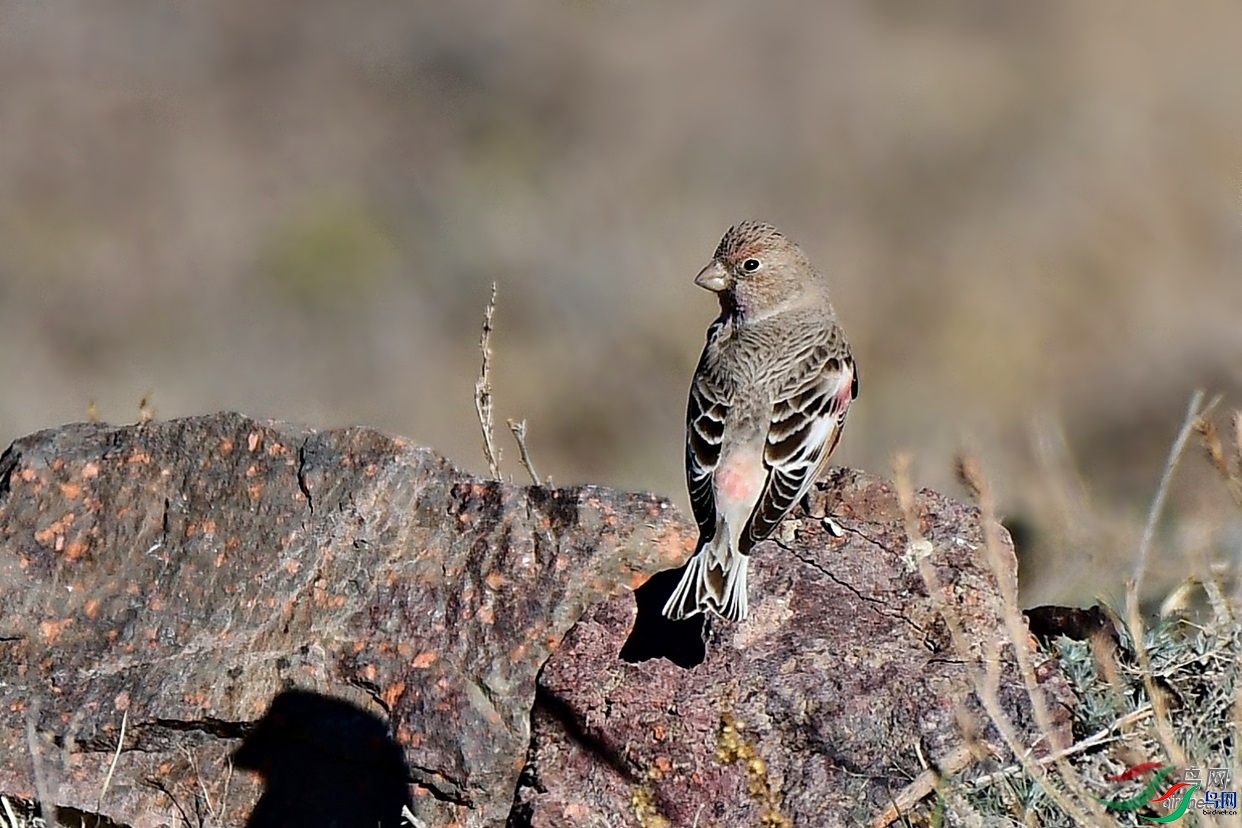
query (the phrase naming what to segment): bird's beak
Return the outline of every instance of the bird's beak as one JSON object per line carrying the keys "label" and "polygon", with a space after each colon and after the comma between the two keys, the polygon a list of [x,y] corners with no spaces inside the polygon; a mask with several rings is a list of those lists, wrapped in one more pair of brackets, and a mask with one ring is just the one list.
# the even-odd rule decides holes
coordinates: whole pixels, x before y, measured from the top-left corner
{"label": "bird's beak", "polygon": [[695,279],[695,284],[710,291],[717,292],[725,291],[729,285],[728,273],[724,266],[717,260],[713,259],[711,263],[701,270]]}

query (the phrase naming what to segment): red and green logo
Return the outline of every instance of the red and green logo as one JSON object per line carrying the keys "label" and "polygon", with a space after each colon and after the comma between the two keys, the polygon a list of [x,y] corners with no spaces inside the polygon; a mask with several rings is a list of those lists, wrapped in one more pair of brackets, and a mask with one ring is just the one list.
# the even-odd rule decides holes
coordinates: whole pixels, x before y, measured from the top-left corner
{"label": "red and green logo", "polygon": [[1123,782],[1135,779],[1150,771],[1157,772],[1138,795],[1124,800],[1110,800],[1094,797],[1108,809],[1118,811],[1134,811],[1147,805],[1166,802],[1183,790],[1181,801],[1177,807],[1164,816],[1158,817],[1149,817],[1140,815],[1143,819],[1157,823],[1169,823],[1181,818],[1191,806],[1193,794],[1201,785],[1187,782],[1177,782],[1161,795],[1157,793],[1166,776],[1173,772],[1176,768],[1166,767],[1157,762],[1147,762],[1132,767],[1120,774],[1106,777],[1106,781],[1115,782]]}

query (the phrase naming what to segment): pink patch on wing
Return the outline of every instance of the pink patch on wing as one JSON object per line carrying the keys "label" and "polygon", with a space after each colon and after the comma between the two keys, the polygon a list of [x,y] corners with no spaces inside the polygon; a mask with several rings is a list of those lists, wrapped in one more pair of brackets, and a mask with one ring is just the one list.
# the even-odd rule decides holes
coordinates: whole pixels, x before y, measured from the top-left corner
{"label": "pink patch on wing", "polygon": [[843,372],[835,395],[836,407],[836,411],[844,411],[853,399],[852,383],[853,375],[852,371],[847,370]]}

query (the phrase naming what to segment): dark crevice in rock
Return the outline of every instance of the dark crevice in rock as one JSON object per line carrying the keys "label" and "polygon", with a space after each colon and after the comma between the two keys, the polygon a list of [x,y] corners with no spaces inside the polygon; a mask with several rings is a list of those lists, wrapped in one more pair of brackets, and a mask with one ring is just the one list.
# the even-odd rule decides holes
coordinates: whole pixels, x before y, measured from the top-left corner
{"label": "dark crevice in rock", "polygon": [[934,657],[927,660],[929,666],[933,665],[962,666],[966,664],[966,662],[959,658]]}
{"label": "dark crevice in rock", "polygon": [[410,779],[417,785],[438,801],[465,807],[474,807],[475,803],[473,799],[465,793],[462,787],[436,769],[428,768],[410,764]]}
{"label": "dark crevice in rock", "polygon": [[390,706],[384,701],[381,690],[376,684],[357,677],[348,678],[348,683],[364,691],[380,709],[384,711],[384,714],[387,719],[391,719],[392,712]]}
{"label": "dark crevice in rock", "polygon": [[161,543],[168,539],[170,531],[170,518],[171,502],[170,498],[166,497],[163,500],[163,506],[161,516]]}
{"label": "dark crevice in rock", "polygon": [[505,823],[505,828],[533,828],[534,806],[528,802],[516,801],[510,811]]}
{"label": "dark crevice in rock", "polygon": [[871,544],[881,550],[891,555],[895,556],[899,554],[897,551],[890,549],[883,544],[856,527],[848,525],[843,521],[837,521],[837,525],[846,533],[859,538]]}
{"label": "dark crevice in rock", "polygon": [[72,807],[64,806],[57,808],[57,823],[75,828],[130,828],[128,824],[116,822],[103,815],[77,809]]}
{"label": "dark crevice in rock", "polygon": [[306,478],[307,456],[307,441],[304,441],[299,447],[297,453],[297,459],[296,476],[299,490],[306,499],[308,512],[313,515],[315,511],[315,506],[311,491]]}
{"label": "dark crevice in rock", "polygon": [[151,721],[144,729],[155,727],[178,732],[198,732],[222,739],[243,739],[254,729],[254,724],[247,722],[233,722],[210,718],[198,720],[185,720],[163,719],[158,718]]}

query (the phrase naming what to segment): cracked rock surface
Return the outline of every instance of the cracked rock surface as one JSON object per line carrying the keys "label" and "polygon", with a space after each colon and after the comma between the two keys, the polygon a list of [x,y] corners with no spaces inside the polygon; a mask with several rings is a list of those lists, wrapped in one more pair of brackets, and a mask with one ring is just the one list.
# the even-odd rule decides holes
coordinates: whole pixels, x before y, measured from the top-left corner
{"label": "cracked rock surface", "polygon": [[[18,440],[0,461],[0,793],[60,806],[64,815],[101,813],[121,825],[396,825],[403,804],[425,825],[493,826],[505,823],[526,754],[537,671],[587,606],[627,593],[651,572],[681,563],[695,538],[661,499],[588,487],[559,490],[526,488],[472,478],[432,452],[365,428],[324,432],[223,414],[137,426],[71,425]],[[108,788],[103,787],[124,724],[124,738]]]}
{"label": "cracked rock surface", "polygon": [[[969,640],[969,658],[961,657],[910,556],[896,497],[884,480],[842,469],[822,480],[808,508],[834,517],[845,533],[834,539],[820,521],[798,513],[752,560],[749,621],[710,628],[705,661],[689,671],[661,658],[627,664],[619,651],[651,655],[688,633],[701,653],[700,624],[660,626],[658,590],[671,588],[677,567],[693,548],[695,529],[661,498],[591,487],[555,490],[479,480],[429,451],[362,427],[327,432],[221,414],[134,426],[77,424],[21,438],[0,459],[0,795],[57,807],[65,824],[135,826],[397,826],[406,807],[418,827],[854,825],[881,808],[914,774],[960,749],[962,712],[978,712],[971,677],[1000,630],[996,577],[985,561],[977,511],[932,493],[920,492],[916,508],[944,596]],[[1027,708],[1006,651],[999,695],[1025,739],[1033,740]],[[1006,578],[1014,577],[1012,552],[1006,549]],[[1051,697],[1060,677],[1044,671]]]}
{"label": "cracked rock surface", "polygon": [[[867,824],[929,765],[944,768],[961,756],[963,723],[974,722],[983,738],[1006,758],[998,733],[986,727],[974,687],[993,644],[1004,640],[996,577],[987,562],[978,511],[924,489],[915,502],[927,562],[934,569],[948,613],[932,601],[909,548],[898,500],[890,483],[859,472],[838,468],[818,483],[808,506],[812,516],[831,515],[844,531],[839,539],[799,509],[782,528],[783,537],[756,548],[750,566],[751,615],[743,624],[716,623],[709,637],[706,662],[687,672],[661,659],[617,665],[614,658],[635,618],[629,598],[611,599],[588,611],[540,674],[532,750],[517,801],[525,824],[537,828],[583,825],[756,826],[854,826]],[[998,700],[1028,746],[1041,742],[1009,648],[1000,652]],[[1058,737],[1070,744],[1069,689],[1056,669],[1039,671]],[[966,657],[951,642],[944,616],[950,613],[964,632]],[[1016,564],[1006,536],[1003,578],[1016,579]]]}

